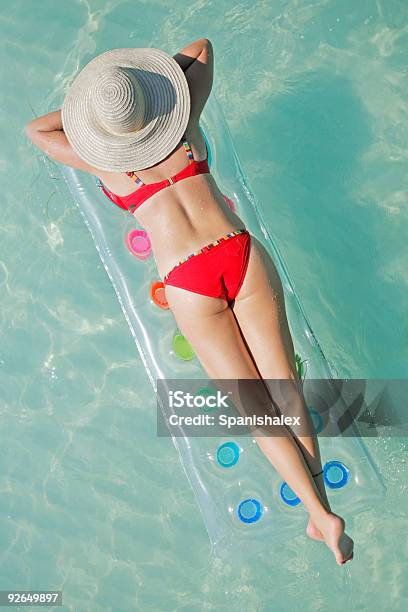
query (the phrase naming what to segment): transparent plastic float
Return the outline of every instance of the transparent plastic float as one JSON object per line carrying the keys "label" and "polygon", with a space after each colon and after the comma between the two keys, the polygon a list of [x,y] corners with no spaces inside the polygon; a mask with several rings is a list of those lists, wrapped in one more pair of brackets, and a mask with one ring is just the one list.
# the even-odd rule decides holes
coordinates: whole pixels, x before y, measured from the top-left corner
{"label": "transparent plastic float", "polygon": [[[202,514],[215,557],[241,552],[247,555],[260,548],[304,532],[307,516],[302,503],[265,458],[252,438],[186,437],[173,434],[172,438]],[[95,177],[63,166],[61,172],[90,232],[103,264],[112,284],[153,388],[157,390],[157,379],[206,379],[205,374],[187,341],[178,330],[166,302],[164,288],[159,278],[151,250],[149,237],[132,216],[114,206],[102,192]],[[297,364],[300,375],[316,379],[331,379],[333,375],[307,319],[283,261],[267,228],[236,153],[228,127],[218,102],[213,92],[205,107],[200,126],[208,147],[210,168],[229,206],[237,211],[248,229],[266,248],[275,262],[284,288],[287,314],[297,355]],[[362,440],[356,437],[320,437],[320,445],[328,494],[336,512],[345,515],[347,519],[375,504],[384,494],[384,484]],[[319,434],[325,425],[320,413],[309,406],[316,430]]]}

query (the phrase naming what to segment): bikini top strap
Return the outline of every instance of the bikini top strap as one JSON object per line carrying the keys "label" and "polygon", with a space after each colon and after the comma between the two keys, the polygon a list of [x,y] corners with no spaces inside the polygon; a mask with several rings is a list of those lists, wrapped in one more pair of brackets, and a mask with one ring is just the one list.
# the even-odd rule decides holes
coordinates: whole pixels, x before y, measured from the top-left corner
{"label": "bikini top strap", "polygon": [[139,186],[144,184],[142,180],[132,171],[125,172],[129,178]]}
{"label": "bikini top strap", "polygon": [[[194,162],[194,158],[192,150],[190,145],[186,138],[183,135],[183,138],[182,143],[186,152],[190,164]],[[138,177],[134,171],[130,171],[126,172],[127,176],[137,185],[144,185],[143,181]]]}
{"label": "bikini top strap", "polygon": [[189,160],[189,164],[193,163],[194,162],[194,158],[192,150],[190,145],[185,137],[183,137],[183,141],[182,142],[186,152]]}
{"label": "bikini top strap", "polygon": [[[182,141],[186,152],[189,159],[189,163],[191,164],[195,161],[191,147],[186,138],[183,135],[183,141]],[[207,142],[205,142],[207,155],[206,156],[206,160],[208,160],[208,151]]]}

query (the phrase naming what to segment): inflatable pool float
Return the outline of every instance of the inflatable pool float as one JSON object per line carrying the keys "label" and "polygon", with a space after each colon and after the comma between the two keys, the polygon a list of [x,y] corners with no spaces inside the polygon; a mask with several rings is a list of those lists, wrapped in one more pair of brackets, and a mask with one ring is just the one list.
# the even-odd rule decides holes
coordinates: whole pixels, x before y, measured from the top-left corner
{"label": "inflatable pool float", "polygon": [[[251,437],[186,437],[182,427],[176,436],[172,429],[172,438],[202,514],[214,554],[218,556],[242,553],[247,556],[258,549],[303,532],[306,524],[306,513],[301,501],[268,462]],[[179,331],[166,301],[164,287],[158,276],[148,237],[132,216],[115,207],[101,191],[95,177],[61,166],[63,178],[91,234],[105,269],[110,279],[153,388],[157,391],[158,383],[171,379],[196,379],[200,386],[196,393],[206,395],[201,382],[207,378],[186,338]],[[206,105],[200,125],[209,153],[209,164],[226,202],[242,218],[250,232],[264,245],[274,260],[283,285],[288,318],[296,350],[296,364],[301,378],[332,380],[333,374],[305,315],[281,257],[270,234],[239,162],[220,106],[213,92]],[[335,511],[349,518],[377,502],[384,494],[384,485],[354,424],[350,425],[356,435],[323,437],[328,424],[317,409],[309,405],[314,425],[319,434],[325,480]],[[164,419],[169,417],[168,406],[160,405]]]}

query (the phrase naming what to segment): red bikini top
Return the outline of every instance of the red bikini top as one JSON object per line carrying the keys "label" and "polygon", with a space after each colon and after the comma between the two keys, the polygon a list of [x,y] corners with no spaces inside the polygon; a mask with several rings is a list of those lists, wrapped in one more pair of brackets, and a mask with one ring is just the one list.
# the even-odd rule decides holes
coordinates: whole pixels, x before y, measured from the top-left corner
{"label": "red bikini top", "polygon": [[138,176],[133,171],[125,173],[139,186],[136,190],[127,196],[119,196],[110,191],[99,178],[98,185],[111,201],[121,208],[132,213],[157,192],[171,185],[188,177],[201,174],[209,173],[210,171],[208,164],[208,148],[206,159],[199,161],[195,161],[193,155],[191,148],[187,140],[182,141],[189,160],[189,164],[175,175],[171,177],[158,182],[144,184]]}

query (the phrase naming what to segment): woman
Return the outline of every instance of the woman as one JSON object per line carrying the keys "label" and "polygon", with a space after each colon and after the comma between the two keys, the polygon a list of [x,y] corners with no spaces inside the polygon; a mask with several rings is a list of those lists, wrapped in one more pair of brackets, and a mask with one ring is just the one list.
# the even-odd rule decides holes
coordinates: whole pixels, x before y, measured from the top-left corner
{"label": "woman", "polygon": [[[50,157],[61,163],[98,176],[105,194],[116,204],[132,213],[149,234],[159,273],[166,284],[166,297],[179,328],[189,341],[209,377],[213,379],[258,380],[263,389],[265,379],[298,380],[291,337],[286,317],[282,285],[272,261],[259,242],[247,232],[243,222],[227,205],[208,167],[206,145],[199,128],[199,119],[213,84],[213,49],[209,39],[198,39],[172,57],[157,49],[116,49],[97,56],[79,73],[67,94],[61,109],[29,122],[26,128],[27,136]],[[303,397],[298,394],[298,412],[303,420],[302,436],[287,427],[275,427],[272,437],[255,432],[255,438],[262,451],[301,500],[309,513],[307,533],[311,538],[324,541],[334,554],[337,563],[342,564],[353,558],[353,541],[344,531],[344,520],[331,512],[325,490],[318,444]],[[260,392],[251,397],[251,410],[266,410],[267,394]]]}

